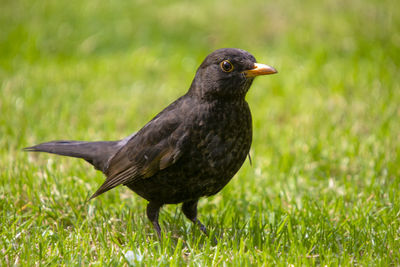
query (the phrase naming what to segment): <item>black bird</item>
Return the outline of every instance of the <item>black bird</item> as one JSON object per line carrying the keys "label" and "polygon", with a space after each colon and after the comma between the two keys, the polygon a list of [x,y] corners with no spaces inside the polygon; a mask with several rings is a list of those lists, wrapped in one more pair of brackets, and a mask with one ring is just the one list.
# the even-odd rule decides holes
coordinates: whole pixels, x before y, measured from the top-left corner
{"label": "black bird", "polygon": [[137,132],[120,141],[85,142],[81,141],[53,141],[26,148],[26,151],[45,152],[84,159],[107,176],[106,180],[90,198],[91,199],[121,184],[126,186],[148,201],[147,215],[160,238],[161,230],[158,222],[159,210],[165,204],[183,203],[182,210],[185,216],[200,227],[203,232],[207,234],[206,228],[197,218],[197,205],[199,198],[216,194],[225,186],[240,168],[248,155],[252,140],[252,120],[250,110],[245,98],[255,76],[278,73],[275,69],[267,65],[256,63],[256,58],[246,51],[233,48],[223,48],[215,51],[208,55],[198,69],[188,92],[168,106]]}

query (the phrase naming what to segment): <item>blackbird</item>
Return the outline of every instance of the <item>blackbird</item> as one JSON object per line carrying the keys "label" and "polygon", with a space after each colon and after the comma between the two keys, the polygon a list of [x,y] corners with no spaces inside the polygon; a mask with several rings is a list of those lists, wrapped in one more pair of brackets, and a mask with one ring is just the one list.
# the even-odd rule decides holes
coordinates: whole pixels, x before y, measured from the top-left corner
{"label": "blackbird", "polygon": [[161,230],[158,221],[160,208],[165,204],[183,203],[182,210],[185,216],[200,227],[201,231],[207,234],[206,228],[197,217],[197,205],[199,198],[216,194],[226,185],[240,168],[248,155],[252,140],[252,122],[251,113],[245,98],[255,76],[278,73],[273,67],[257,63],[253,55],[244,50],[232,48],[223,48],[215,51],[208,55],[198,69],[187,93],[169,105],[137,132],[119,141],[99,141],[95,142],[75,141],[52,141],[25,148],[26,151],[45,152],[84,159],[106,175],[106,180],[90,198],[91,199],[119,185],[125,185],[149,202],[147,206],[147,215],[160,238]]}

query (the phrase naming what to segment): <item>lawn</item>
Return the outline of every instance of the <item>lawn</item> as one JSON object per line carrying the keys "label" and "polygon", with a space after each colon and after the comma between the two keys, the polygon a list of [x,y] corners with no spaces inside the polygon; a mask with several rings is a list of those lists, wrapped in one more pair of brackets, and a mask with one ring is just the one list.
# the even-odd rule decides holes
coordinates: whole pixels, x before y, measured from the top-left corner
{"label": "lawn", "polygon": [[[382,265],[400,265],[400,2],[392,0],[254,1],[86,1],[66,0],[54,1],[4,0],[0,11],[0,265],[147,265],[185,265],[195,266],[242,265],[293,266],[308,265]],[[122,138],[137,130],[162,109],[188,89],[197,67],[208,53],[220,47],[238,47],[249,51],[261,62],[275,67],[279,74],[257,78],[247,97],[253,116],[254,136],[251,150],[252,165],[247,161],[231,182],[219,194],[199,202],[199,217],[220,243],[215,244],[181,214],[180,206],[170,205],[161,210],[160,221],[164,233],[161,241],[145,216],[145,201],[124,187],[119,187],[91,201],[86,201],[104,180],[103,175],[81,160],[45,154],[29,154],[22,151],[23,147],[45,141],[61,139],[88,140],[114,140]]]}

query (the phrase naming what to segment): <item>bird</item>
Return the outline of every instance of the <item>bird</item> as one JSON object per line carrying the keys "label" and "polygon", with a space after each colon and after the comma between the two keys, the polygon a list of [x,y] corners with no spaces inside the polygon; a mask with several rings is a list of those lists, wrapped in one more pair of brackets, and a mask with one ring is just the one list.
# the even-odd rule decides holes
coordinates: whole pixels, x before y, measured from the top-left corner
{"label": "bird", "polygon": [[249,155],[252,139],[252,118],[250,109],[245,97],[251,86],[255,77],[277,73],[276,69],[269,65],[258,63],[253,55],[244,50],[235,48],[221,48],[209,54],[200,65],[187,92],[165,108],[138,131],[121,140],[115,141],[52,141],[24,148],[28,152],[44,152],[84,159],[106,175],[105,181],[88,200],[92,199],[120,185],[124,185],[148,201],[146,214],[160,239],[162,231],[159,222],[159,212],[163,205],[183,203],[181,209],[184,215],[197,226],[208,236],[208,231],[198,217],[197,207],[199,199],[217,194],[233,177],[239,170]]}

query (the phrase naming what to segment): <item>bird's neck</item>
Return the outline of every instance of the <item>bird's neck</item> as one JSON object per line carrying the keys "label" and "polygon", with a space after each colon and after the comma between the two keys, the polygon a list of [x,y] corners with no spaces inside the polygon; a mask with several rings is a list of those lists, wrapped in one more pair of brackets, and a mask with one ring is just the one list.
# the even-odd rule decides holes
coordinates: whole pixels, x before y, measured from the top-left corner
{"label": "bird's neck", "polygon": [[[193,81],[187,93],[190,97],[196,98],[198,101],[212,103],[216,104],[221,103],[241,103],[245,102],[245,96],[248,90],[236,90],[232,88],[231,90],[226,90],[226,88],[219,88],[218,83],[203,83],[198,81],[197,76]],[[237,93],[225,93],[230,91]]]}

